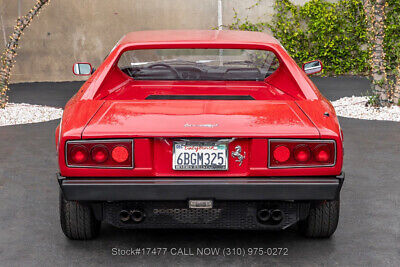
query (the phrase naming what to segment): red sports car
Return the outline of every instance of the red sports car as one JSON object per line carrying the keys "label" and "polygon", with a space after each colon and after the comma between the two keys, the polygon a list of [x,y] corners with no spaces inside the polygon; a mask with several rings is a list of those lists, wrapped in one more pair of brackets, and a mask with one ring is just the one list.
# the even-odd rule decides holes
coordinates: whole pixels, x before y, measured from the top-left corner
{"label": "red sports car", "polygon": [[90,63],[76,63],[73,68],[75,75],[91,75],[87,81],[67,104],[60,124],[56,130],[56,140],[59,162],[60,208],[61,226],[65,235],[72,239],[89,239],[98,236],[102,221],[121,228],[216,228],[281,230],[298,223],[300,232],[310,237],[330,237],[337,228],[339,214],[339,195],[344,179],[342,170],[343,156],[343,135],[332,105],[323,97],[307,75],[321,71],[323,65],[318,60],[306,63],[300,68],[275,38],[263,33],[236,31],[206,31],[146,31],[129,33],[121,39],[94,73]]}

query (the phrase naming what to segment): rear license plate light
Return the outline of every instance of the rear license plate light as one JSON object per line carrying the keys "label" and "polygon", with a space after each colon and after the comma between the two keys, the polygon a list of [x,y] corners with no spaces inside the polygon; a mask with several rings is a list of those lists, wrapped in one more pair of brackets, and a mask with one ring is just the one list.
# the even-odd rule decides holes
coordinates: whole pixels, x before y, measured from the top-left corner
{"label": "rear license plate light", "polygon": [[213,200],[189,200],[189,204],[188,202],[189,208],[194,209],[212,209],[213,207]]}

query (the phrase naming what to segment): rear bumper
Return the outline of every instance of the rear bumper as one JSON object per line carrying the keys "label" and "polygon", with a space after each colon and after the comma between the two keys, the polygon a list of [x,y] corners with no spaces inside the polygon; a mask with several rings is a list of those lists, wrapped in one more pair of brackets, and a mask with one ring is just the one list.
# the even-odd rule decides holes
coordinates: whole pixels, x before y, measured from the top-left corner
{"label": "rear bumper", "polygon": [[344,172],[341,175],[333,177],[263,177],[229,178],[156,178],[152,177],[132,178],[67,178],[56,175],[64,196],[67,200],[86,201],[164,201],[196,199],[237,200],[331,200],[338,199],[344,179]]}

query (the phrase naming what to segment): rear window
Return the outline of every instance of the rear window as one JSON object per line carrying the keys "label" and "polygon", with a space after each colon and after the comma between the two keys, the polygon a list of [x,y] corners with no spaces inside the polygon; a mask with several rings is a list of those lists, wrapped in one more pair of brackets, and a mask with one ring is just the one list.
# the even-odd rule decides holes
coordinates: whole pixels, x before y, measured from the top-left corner
{"label": "rear window", "polygon": [[242,80],[249,81],[261,81],[273,73],[279,67],[279,62],[273,52],[265,50],[231,49],[147,49],[143,50],[130,50],[123,53],[120,58],[117,66],[125,73],[136,80],[209,80],[238,81]]}

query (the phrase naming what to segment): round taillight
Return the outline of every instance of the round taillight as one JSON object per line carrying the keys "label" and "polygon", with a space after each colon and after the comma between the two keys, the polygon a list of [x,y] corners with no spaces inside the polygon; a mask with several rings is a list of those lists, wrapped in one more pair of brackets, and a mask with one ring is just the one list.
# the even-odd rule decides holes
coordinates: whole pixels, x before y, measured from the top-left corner
{"label": "round taillight", "polygon": [[273,155],[274,159],[280,163],[283,163],[287,161],[290,157],[290,152],[289,148],[283,145],[276,147],[273,152]]}
{"label": "round taillight", "polygon": [[106,147],[105,146],[97,145],[92,148],[91,153],[92,160],[96,162],[97,163],[101,163],[105,162],[108,158],[108,151]]}
{"label": "round taillight", "polygon": [[316,161],[321,162],[327,162],[329,161],[331,157],[331,153],[330,148],[326,145],[318,145],[314,150],[314,156]]}
{"label": "round taillight", "polygon": [[87,161],[89,153],[87,148],[79,145],[80,146],[74,146],[71,151],[71,158],[74,163],[83,163]]}
{"label": "round taillight", "polygon": [[112,151],[112,156],[113,160],[119,163],[125,162],[128,159],[129,155],[128,149],[124,146],[116,146]]}
{"label": "round taillight", "polygon": [[310,148],[306,145],[300,145],[296,147],[295,148],[293,152],[294,156],[294,157],[297,162],[303,163],[309,161],[311,156]]}

